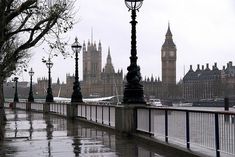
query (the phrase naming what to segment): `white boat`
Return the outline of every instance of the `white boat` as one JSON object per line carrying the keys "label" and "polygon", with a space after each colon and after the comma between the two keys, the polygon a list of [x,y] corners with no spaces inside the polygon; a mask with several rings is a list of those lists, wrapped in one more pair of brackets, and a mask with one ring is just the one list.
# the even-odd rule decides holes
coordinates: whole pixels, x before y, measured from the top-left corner
{"label": "white boat", "polygon": [[162,104],[160,100],[161,99],[149,99],[149,102],[148,103],[153,106],[158,106],[156,107],[162,106]]}
{"label": "white boat", "polygon": [[[83,101],[86,102],[97,102],[102,101],[109,100],[115,97],[116,96],[111,96],[107,97],[95,98],[84,98]],[[54,97],[54,101],[57,102],[67,102],[67,103],[71,102],[71,98],[59,97]]]}

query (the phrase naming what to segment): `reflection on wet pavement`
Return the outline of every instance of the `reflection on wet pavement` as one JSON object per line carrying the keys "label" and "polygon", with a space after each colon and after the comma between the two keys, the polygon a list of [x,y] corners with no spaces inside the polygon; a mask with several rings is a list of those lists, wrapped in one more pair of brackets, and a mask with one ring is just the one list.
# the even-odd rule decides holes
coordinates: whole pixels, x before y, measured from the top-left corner
{"label": "reflection on wet pavement", "polygon": [[122,138],[116,135],[108,130],[102,130],[89,125],[83,122],[78,121],[72,122],[73,121],[68,121],[64,118],[52,115],[44,115],[40,113],[33,113],[22,111],[18,111],[6,110],[8,120],[5,129],[5,141],[2,143],[0,143],[0,156],[17,156],[21,157],[36,156],[59,157],[81,156],[82,157],[114,157],[118,156],[131,157],[146,157],[161,156],[145,149],[140,146]]}

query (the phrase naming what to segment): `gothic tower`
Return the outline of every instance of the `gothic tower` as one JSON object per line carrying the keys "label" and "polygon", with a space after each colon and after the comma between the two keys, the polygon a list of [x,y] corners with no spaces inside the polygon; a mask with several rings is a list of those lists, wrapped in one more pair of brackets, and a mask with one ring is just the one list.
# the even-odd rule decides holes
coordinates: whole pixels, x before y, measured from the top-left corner
{"label": "gothic tower", "polygon": [[167,32],[165,36],[166,37],[165,40],[164,45],[163,43],[161,51],[162,69],[162,80],[163,84],[167,85],[176,85],[176,51],[176,47],[174,43],[172,38],[172,34],[170,29],[170,25],[168,23],[168,28]]}
{"label": "gothic tower", "polygon": [[119,95],[124,92],[123,91],[122,89],[123,87],[123,72],[118,70],[118,72],[115,72],[110,53],[110,48],[108,48],[108,53],[106,63],[104,68],[103,69],[103,73],[102,71],[101,76],[103,83],[103,96],[115,96]]}
{"label": "gothic tower", "polygon": [[84,42],[83,47],[83,80],[86,82],[93,82],[93,83],[97,82],[101,80],[101,76],[102,60],[102,49],[100,41],[97,48],[95,41],[94,43],[89,41],[88,42],[87,48]]}
{"label": "gothic tower", "polygon": [[110,53],[110,48],[108,48],[108,54],[106,64],[103,71],[107,73],[114,73],[114,71],[115,73],[114,68],[112,64],[112,61]]}

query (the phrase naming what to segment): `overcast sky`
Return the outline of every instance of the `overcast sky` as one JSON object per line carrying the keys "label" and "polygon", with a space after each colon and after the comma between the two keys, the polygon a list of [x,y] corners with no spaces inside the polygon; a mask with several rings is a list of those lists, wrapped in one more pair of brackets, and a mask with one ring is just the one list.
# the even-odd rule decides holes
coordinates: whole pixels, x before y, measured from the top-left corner
{"label": "overcast sky", "polygon": [[[183,77],[184,73],[188,71],[190,64],[196,69],[197,64],[204,64],[209,63],[211,67],[216,61],[220,69],[230,61],[235,62],[235,0],[144,0],[143,5],[137,13],[137,46],[138,64],[140,65],[142,77],[148,76],[161,77],[161,47],[165,39],[165,35],[167,30],[168,21],[169,21],[174,41],[177,47],[177,80]],[[91,37],[91,28],[93,28],[93,40],[97,43],[101,40],[103,51],[102,64],[105,64],[109,45],[110,47],[112,60],[115,70],[122,69],[126,72],[127,65],[129,67],[131,24],[130,26],[131,14],[125,6],[124,0],[78,0],[76,4],[76,10],[78,10],[76,17],[78,21],[74,27],[67,35],[71,44],[74,42],[75,35],[77,36],[80,43],[87,42]],[[54,66],[52,70],[53,83],[59,77],[61,81],[65,81],[66,73],[74,73],[74,59],[63,59],[63,57],[53,58]],[[31,50],[34,54],[31,59],[29,67],[33,68],[35,72],[34,81],[39,77],[47,77],[47,67],[41,62],[41,58],[46,55],[41,48]],[[29,80],[28,74],[24,73],[20,79],[25,81]],[[82,80],[81,63],[80,59],[80,77]],[[67,48],[72,51],[70,47]]]}

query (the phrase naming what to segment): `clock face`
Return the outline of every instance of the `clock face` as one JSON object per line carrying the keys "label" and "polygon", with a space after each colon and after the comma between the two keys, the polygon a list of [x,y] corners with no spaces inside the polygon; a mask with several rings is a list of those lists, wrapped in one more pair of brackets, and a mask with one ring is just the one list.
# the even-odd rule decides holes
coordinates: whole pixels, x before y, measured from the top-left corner
{"label": "clock face", "polygon": [[166,53],[164,50],[162,53],[163,58],[164,56],[165,58]]}
{"label": "clock face", "polygon": [[170,56],[174,56],[174,51],[170,51]]}

